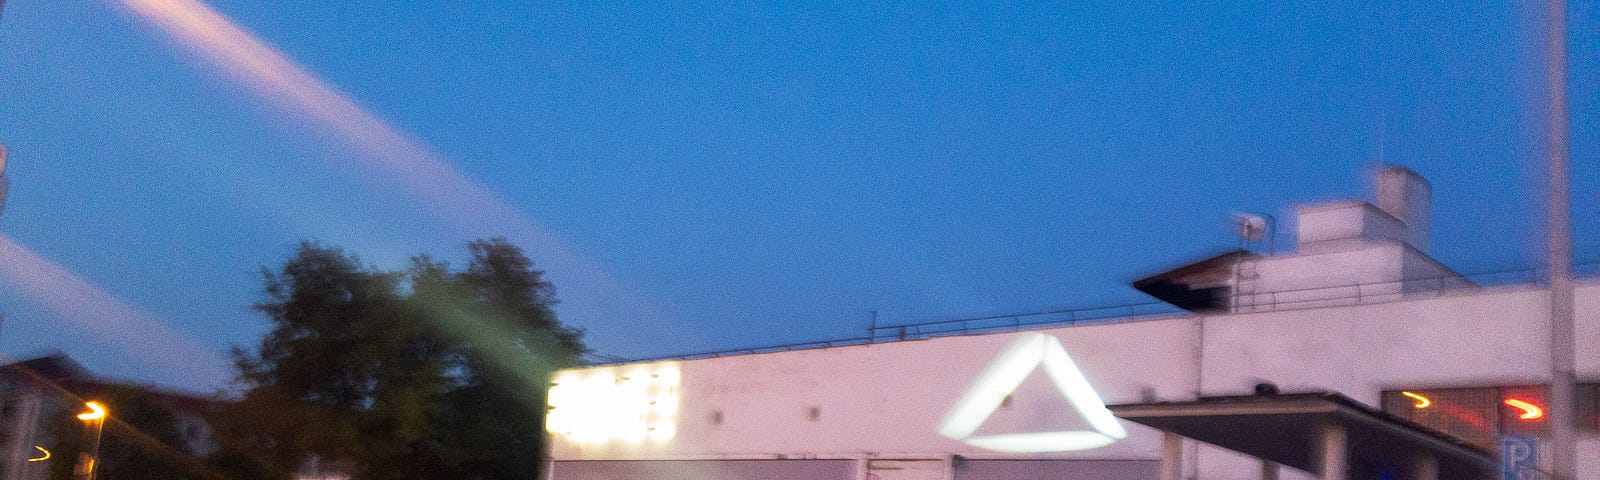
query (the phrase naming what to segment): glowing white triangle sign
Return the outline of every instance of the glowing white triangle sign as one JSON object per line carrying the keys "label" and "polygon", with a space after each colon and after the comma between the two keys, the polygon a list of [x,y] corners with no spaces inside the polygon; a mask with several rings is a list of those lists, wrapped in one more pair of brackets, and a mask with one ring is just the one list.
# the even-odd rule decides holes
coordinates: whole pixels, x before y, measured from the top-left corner
{"label": "glowing white triangle sign", "polygon": [[[988,450],[1017,453],[1083,450],[1101,447],[1126,437],[1126,431],[1108,409],[1056,338],[1039,333],[1028,333],[1012,344],[985,370],[979,379],[944,417],[939,428],[940,435]],[[1040,364],[1057,388],[1075,410],[1093,430],[1062,431],[971,436],[999,407],[1007,396],[1016,390]]]}

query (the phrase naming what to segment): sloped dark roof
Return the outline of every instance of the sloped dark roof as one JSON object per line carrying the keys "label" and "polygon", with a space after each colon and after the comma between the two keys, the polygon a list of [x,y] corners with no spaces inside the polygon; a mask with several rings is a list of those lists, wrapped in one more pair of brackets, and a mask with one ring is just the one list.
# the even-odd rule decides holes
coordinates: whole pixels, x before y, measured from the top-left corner
{"label": "sloped dark roof", "polygon": [[1241,260],[1260,256],[1247,250],[1235,249],[1133,281],[1132,285],[1135,289],[1178,307],[1193,312],[1218,311],[1226,308],[1226,297],[1231,293],[1225,283],[1232,273],[1232,269]]}
{"label": "sloped dark roof", "polygon": [[25,375],[30,378],[40,381],[58,382],[66,380],[74,381],[87,379],[92,376],[86,369],[63,353],[57,352],[51,354],[0,366],[4,370]]}
{"label": "sloped dark roof", "polygon": [[0,366],[0,374],[13,376],[45,389],[81,397],[92,397],[116,388],[129,388],[141,390],[158,398],[175,411],[196,414],[208,411],[221,401],[211,396],[175,391],[170,389],[103,378],[94,374],[63,353],[56,352],[49,354]]}
{"label": "sloped dark roof", "polygon": [[1260,257],[1256,253],[1241,249],[1235,249],[1220,253],[1204,259],[1173,268],[1133,281],[1132,285],[1137,289],[1154,284],[1166,282],[1185,282],[1197,276],[1204,276],[1214,272],[1230,270],[1239,259],[1253,258]]}

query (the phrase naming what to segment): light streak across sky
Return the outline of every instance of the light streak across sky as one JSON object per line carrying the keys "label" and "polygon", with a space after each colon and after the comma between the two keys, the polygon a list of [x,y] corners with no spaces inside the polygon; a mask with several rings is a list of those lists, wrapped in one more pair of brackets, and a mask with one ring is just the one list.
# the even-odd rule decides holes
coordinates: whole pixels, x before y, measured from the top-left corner
{"label": "light streak across sky", "polygon": [[420,142],[358,105],[355,101],[262,40],[198,0],[112,0],[123,5],[138,18],[164,32],[226,74],[246,85],[257,95],[334,132],[363,154],[352,157],[358,168],[417,200],[419,205],[456,233],[501,235],[526,248],[561,289],[564,318],[597,333],[592,321],[625,321],[632,323],[667,320],[655,303],[622,286],[551,233],[521,213],[519,209],[463,174]]}
{"label": "light streak across sky", "polygon": [[119,351],[138,369],[150,372],[168,372],[183,368],[183,377],[194,380],[195,385],[222,386],[231,378],[228,361],[219,349],[208,348],[154,316],[128,303],[8,237],[0,236],[0,280],[30,302],[49,311],[62,321],[63,334],[81,334],[93,339],[99,348]]}

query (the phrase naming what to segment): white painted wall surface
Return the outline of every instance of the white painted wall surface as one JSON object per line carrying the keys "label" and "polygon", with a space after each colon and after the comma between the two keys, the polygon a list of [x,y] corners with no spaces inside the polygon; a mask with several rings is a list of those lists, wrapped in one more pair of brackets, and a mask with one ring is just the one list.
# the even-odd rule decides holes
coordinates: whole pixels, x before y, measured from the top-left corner
{"label": "white painted wall surface", "polygon": [[1589,479],[1600,478],[1600,439],[1592,438],[1582,439],[1578,442],[1577,461],[1576,468],[1580,478],[1585,478]]}
{"label": "white painted wall surface", "polygon": [[[668,442],[614,442],[584,445],[557,437],[552,450],[555,459],[620,459],[796,456],[805,457],[871,456],[885,458],[945,458],[956,452],[973,458],[994,457],[1012,458],[1018,455],[991,453],[938,435],[940,420],[988,366],[1020,333],[1002,333],[709,359],[681,362],[681,398],[676,437]],[[1047,330],[1059,339],[1107,403],[1137,403],[1146,388],[1162,399],[1189,399],[1194,388],[1194,322],[1188,318]],[[1068,429],[1086,428],[1042,372],[1035,372],[1015,393],[1013,407],[999,412],[978,433],[1005,433],[1008,427],[1036,431],[1041,424]],[[1024,455],[1042,458],[1151,458],[1160,442],[1153,432],[1138,430],[1127,440],[1090,452]],[[812,406],[820,411],[817,420],[809,419]],[[720,411],[722,424],[712,421]]]}
{"label": "white painted wall surface", "polygon": [[1407,242],[1423,252],[1428,252],[1431,229],[1431,194],[1432,188],[1429,182],[1415,172],[1401,167],[1386,167],[1378,173],[1376,193],[1376,203],[1379,208],[1405,223],[1407,232]]}
{"label": "white painted wall surface", "polygon": [[1432,295],[1442,290],[1452,290],[1472,286],[1466,279],[1412,247],[1398,242],[1361,242],[1345,244],[1346,250],[1327,250],[1314,253],[1300,253],[1248,260],[1254,264],[1237,267],[1241,277],[1253,273],[1257,276],[1253,282],[1242,278],[1235,292],[1235,312],[1313,308],[1361,304],[1398,300],[1402,294],[1421,294]]}
{"label": "white painted wall surface", "polygon": [[[1487,291],[1459,291],[1452,295],[1397,302],[1302,311],[1217,316],[1206,318],[1203,396],[1245,394],[1259,382],[1273,382],[1286,392],[1325,390],[1339,392],[1370,406],[1379,407],[1382,391],[1406,388],[1539,384],[1549,381],[1547,322],[1541,317],[1547,309],[1544,290],[1515,289]],[[1215,480],[1255,480],[1260,478],[1249,459],[1210,447],[1199,452],[1199,478]],[[1580,324],[1593,331],[1600,324],[1593,312]],[[1600,375],[1599,364],[1582,371],[1587,379]],[[1587,478],[1600,478],[1600,470],[1588,470]],[[1300,471],[1282,478],[1310,478]],[[1600,352],[1589,343],[1588,356]],[[1592,296],[1598,290],[1589,286],[1585,291]]]}
{"label": "white painted wall surface", "polygon": [[[1600,286],[1600,282],[1587,281],[1580,282],[1575,292],[1574,301],[1576,325],[1575,348],[1576,354],[1575,369],[1580,379],[1589,381],[1600,380],[1600,324]],[[1547,328],[1548,320],[1543,320],[1541,324]]]}
{"label": "white painted wall surface", "polygon": [[1539,322],[1545,303],[1545,293],[1536,289],[1472,293],[1396,302],[1288,312],[1252,313],[1206,318],[1203,395],[1243,394],[1260,381],[1272,381],[1285,391],[1335,390],[1366,404],[1376,406],[1381,390],[1404,387],[1535,383],[1548,376],[1547,337]]}
{"label": "white painted wall surface", "polygon": [[1258,276],[1254,288],[1237,289],[1235,310],[1244,312],[1266,310],[1317,308],[1356,304],[1376,298],[1397,297],[1402,291],[1404,247],[1397,243],[1364,243],[1347,250],[1292,254],[1255,260],[1252,266]]}
{"label": "white painted wall surface", "polygon": [[1317,253],[1333,250],[1345,250],[1350,242],[1379,242],[1388,241],[1403,242],[1409,239],[1406,224],[1366,201],[1350,200],[1300,207],[1297,211],[1298,224],[1297,231],[1299,251],[1307,253]]}
{"label": "white painted wall surface", "polygon": [[[1192,400],[1198,385],[1206,396],[1247,394],[1258,381],[1273,381],[1286,392],[1332,389],[1375,407],[1385,389],[1542,383],[1548,378],[1545,292],[1530,288],[1463,290],[1443,296],[1366,305],[1127,322],[1040,330],[1059,339],[1108,404],[1142,402],[1144,391],[1161,400]],[[985,451],[936,434],[940,420],[980,373],[1019,333],[997,333],[678,362],[682,373],[677,433],[671,441],[582,445],[558,438],[551,449],[555,460],[787,458],[947,458],[957,454],[970,458],[1156,459],[1160,448],[1155,432],[1128,423],[1129,438],[1103,448],[1078,452],[1011,454]],[[1037,371],[1016,393],[1012,407],[991,419],[990,434],[1025,427],[1032,431],[1072,427],[1076,417]],[[1600,379],[1600,285],[1585,281],[1578,291],[1578,374],[1585,381]],[[1198,456],[1200,479],[1254,479],[1260,470],[1252,462],[1207,449]],[[1600,479],[1600,439],[1589,434],[1583,442],[1583,479]],[[713,424],[715,413],[721,412],[722,424]]]}
{"label": "white painted wall surface", "polygon": [[1402,255],[1402,278],[1404,282],[1403,291],[1410,293],[1430,293],[1442,290],[1449,290],[1471,286],[1473,284],[1446,266],[1414,248],[1404,248]]}

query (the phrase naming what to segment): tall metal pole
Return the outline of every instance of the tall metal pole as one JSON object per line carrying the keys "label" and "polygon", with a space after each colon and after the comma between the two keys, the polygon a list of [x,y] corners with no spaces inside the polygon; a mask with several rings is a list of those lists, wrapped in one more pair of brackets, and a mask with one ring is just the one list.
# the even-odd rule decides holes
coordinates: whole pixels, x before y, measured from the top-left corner
{"label": "tall metal pole", "polygon": [[100,445],[105,421],[109,416],[109,412],[103,404],[95,401],[91,401],[84,404],[90,411],[77,415],[78,419],[86,422],[93,428],[93,435],[89,439],[88,445],[80,452],[78,461],[75,467],[73,477],[78,480],[95,480],[100,458]]}
{"label": "tall metal pole", "polygon": [[100,418],[92,421],[93,433],[92,439],[88,445],[80,455],[79,463],[77,466],[80,472],[79,478],[83,480],[94,480],[99,469],[100,457],[100,448],[103,431],[104,422],[105,418]]}
{"label": "tall metal pole", "polygon": [[1575,437],[1576,415],[1574,362],[1575,358],[1574,297],[1572,278],[1572,242],[1570,182],[1569,178],[1570,130],[1567,96],[1567,6],[1565,0],[1548,0],[1549,30],[1548,34],[1549,132],[1549,182],[1548,235],[1551,368],[1551,381],[1548,420],[1551,427],[1552,471],[1555,480],[1573,480],[1575,473]]}

